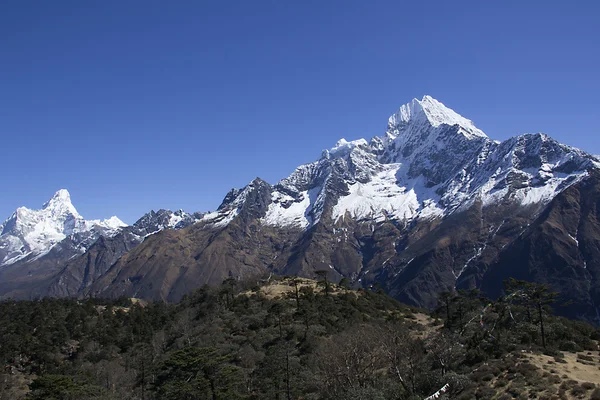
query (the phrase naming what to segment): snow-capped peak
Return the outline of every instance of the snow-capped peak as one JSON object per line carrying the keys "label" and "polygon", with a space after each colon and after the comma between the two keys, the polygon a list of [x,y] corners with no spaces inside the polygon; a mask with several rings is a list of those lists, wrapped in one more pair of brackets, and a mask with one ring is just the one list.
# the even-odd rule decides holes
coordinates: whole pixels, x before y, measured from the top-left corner
{"label": "snow-capped peak", "polygon": [[70,194],[67,189],[59,189],[52,197],[51,199],[43,204],[43,208],[45,208],[52,203],[57,202],[66,202],[70,203],[71,201]]}
{"label": "snow-capped peak", "polygon": [[51,199],[44,203],[41,210],[47,210],[51,211],[53,215],[71,215],[79,218],[81,217],[71,202],[70,193],[65,189],[60,189],[53,195]]}
{"label": "snow-capped peak", "polygon": [[87,241],[94,240],[100,235],[111,236],[119,232],[121,228],[128,226],[115,216],[105,220],[85,220],[77,211],[71,202],[70,193],[65,189],[60,189],[38,210],[32,210],[25,207],[20,207],[0,226],[4,227],[0,233],[0,265],[12,263],[29,256],[38,256],[46,253],[57,244],[70,236],[77,247],[80,241]]}
{"label": "snow-capped peak", "polygon": [[546,135],[523,135],[500,143],[490,139],[470,121],[431,97],[425,96],[400,107],[399,111],[390,117],[386,133],[375,137],[369,142],[363,139],[349,141],[341,138],[330,150],[324,150],[319,160],[299,167],[289,176],[272,187],[263,181],[255,180],[244,188],[231,190],[217,211],[206,214],[202,220],[209,226],[221,227],[228,224],[245,209],[253,207],[252,213],[265,225],[307,229],[325,217],[337,222],[347,216],[366,221],[429,219],[444,216],[469,206],[480,199],[486,207],[500,201],[511,201],[525,205],[542,205],[569,184],[583,178],[591,165],[600,168],[600,162],[581,151],[561,145]]}
{"label": "snow-capped peak", "polygon": [[451,126],[456,125],[460,126],[466,132],[462,132],[468,136],[487,137],[484,132],[480,130],[474,125],[472,121],[465,118],[435,99],[430,96],[426,95],[420,100],[414,98],[411,102],[400,107],[399,111],[394,114],[389,118],[388,127],[399,127],[411,123],[422,123],[426,121],[433,127],[438,127],[442,124]]}
{"label": "snow-capped peak", "polygon": [[328,150],[328,154],[335,156],[344,155],[350,152],[355,148],[360,147],[367,147],[368,143],[365,139],[361,139],[350,141],[345,140],[347,139],[342,138],[337,142],[335,146]]}
{"label": "snow-capped peak", "polygon": [[115,216],[113,216],[109,218],[104,220],[92,220],[87,222],[98,225],[103,227],[107,229],[116,230],[129,226],[128,225]]}

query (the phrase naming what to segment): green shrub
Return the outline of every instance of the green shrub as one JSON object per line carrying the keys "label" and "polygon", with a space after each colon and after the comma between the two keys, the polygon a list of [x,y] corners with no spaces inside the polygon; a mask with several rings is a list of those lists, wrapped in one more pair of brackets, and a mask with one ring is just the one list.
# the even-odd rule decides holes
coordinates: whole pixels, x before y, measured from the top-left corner
{"label": "green shrub", "polygon": [[582,347],[573,341],[564,341],[559,344],[559,350],[564,351],[571,352],[576,353],[574,352],[579,352],[583,350]]}

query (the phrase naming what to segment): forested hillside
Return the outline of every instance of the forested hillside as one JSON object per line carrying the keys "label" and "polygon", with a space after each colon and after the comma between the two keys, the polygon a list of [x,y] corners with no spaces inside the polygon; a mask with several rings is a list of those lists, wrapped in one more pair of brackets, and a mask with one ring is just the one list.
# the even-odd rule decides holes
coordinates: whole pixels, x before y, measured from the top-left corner
{"label": "forested hillside", "polygon": [[296,278],[273,278],[265,281],[241,282],[230,279],[217,288],[204,287],[184,297],[178,304],[146,303],[126,298],[115,301],[55,299],[32,301],[7,301],[0,303],[0,399],[305,399],[423,399],[437,392],[438,398],[525,399],[600,398],[600,376],[598,347],[599,332],[588,325],[549,315],[549,306],[559,307],[555,295],[542,286],[516,281],[507,282],[505,296],[492,303],[477,292],[442,293],[440,300],[441,307],[433,314],[402,305],[380,291],[347,288],[344,281],[333,286],[324,273],[320,282]]}

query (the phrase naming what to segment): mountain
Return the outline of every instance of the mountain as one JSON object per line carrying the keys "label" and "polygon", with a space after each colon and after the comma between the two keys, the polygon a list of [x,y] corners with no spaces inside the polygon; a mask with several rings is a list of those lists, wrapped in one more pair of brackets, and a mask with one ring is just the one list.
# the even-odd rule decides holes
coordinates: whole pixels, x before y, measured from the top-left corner
{"label": "mountain", "polygon": [[564,294],[568,293],[569,304],[562,306],[560,311],[575,318],[600,321],[600,282],[598,278],[600,270],[600,187],[600,171],[596,170],[591,172],[588,178],[569,187],[556,196],[537,218],[514,240],[510,242],[491,266],[482,280],[480,286],[485,292],[493,296],[499,296],[501,292],[501,282],[511,277],[524,280],[549,284],[556,290]]}
{"label": "mountain", "polygon": [[131,226],[123,229],[116,235],[111,237],[102,236],[82,255],[69,260],[52,279],[50,283],[45,285],[36,295],[57,297],[78,295],[102,275],[120,258],[151,236],[166,229],[173,230],[181,229],[193,224],[203,215],[199,213],[189,214],[182,210],[174,211],[161,209],[157,212],[151,211],[143,216]]}
{"label": "mountain", "polygon": [[[384,134],[368,140],[341,140],[313,163],[302,165],[274,186],[257,177],[244,188],[231,190],[216,211],[201,215],[180,229],[162,229],[143,240],[128,241],[127,233],[101,238],[84,254],[71,260],[40,294],[83,296],[133,296],[175,301],[194,288],[207,283],[216,284],[229,277],[238,278],[266,272],[313,277],[316,271],[325,270],[334,282],[346,277],[355,285],[378,285],[401,301],[425,307],[434,307],[442,290],[481,288],[498,297],[501,280],[518,273],[561,289],[564,297],[575,301],[563,312],[594,322],[599,298],[600,259],[592,249],[600,247],[594,194],[599,182],[600,160],[583,151],[560,143],[545,134],[526,134],[500,142],[488,138],[475,124],[429,96],[407,103],[389,118]],[[562,203],[561,199],[573,191],[582,194]],[[584,221],[580,230],[572,230],[573,221]],[[565,212],[569,218],[547,218]],[[578,240],[565,240],[564,231]],[[535,247],[543,239],[547,246]]]}
{"label": "mountain", "polygon": [[[146,214],[130,227],[115,217],[104,220],[85,220],[77,211],[71,202],[68,190],[61,189],[39,210],[30,210],[22,206],[2,224],[2,232],[0,238],[0,293],[5,297],[24,297],[59,296],[75,294],[92,279],[96,278],[110,265],[149,236],[165,229],[179,229],[195,222],[202,214],[189,214],[181,210],[175,212],[161,209],[157,212],[152,211]],[[102,255],[90,260],[91,254],[97,254],[101,251]],[[83,265],[83,260],[89,260]]]}
{"label": "mountain", "polygon": [[[370,140],[340,141],[314,162],[299,167],[288,177],[273,186],[257,178],[244,188],[231,190],[216,211],[206,214],[197,224],[177,232],[165,232],[155,236],[118,261],[108,272],[92,285],[87,293],[100,296],[140,295],[144,297],[176,300],[193,287],[206,283],[215,284],[228,277],[239,277],[264,271],[311,277],[319,270],[328,270],[332,281],[347,277],[356,284],[367,286],[377,284],[402,301],[427,307],[435,306],[439,291],[488,286],[511,244],[537,220],[560,193],[571,187],[592,184],[600,163],[583,151],[561,144],[544,134],[526,134],[499,143],[490,139],[473,124],[431,97],[426,96],[403,106],[389,119],[385,133]],[[596,292],[588,290],[578,293],[579,305],[590,311],[600,300]],[[588,269],[600,272],[600,265],[588,263]],[[554,274],[548,273],[545,282],[554,284]],[[566,297],[572,296],[571,288],[563,286]]]}
{"label": "mountain", "polygon": [[127,225],[114,216],[105,220],[85,220],[77,211],[71,202],[68,190],[62,189],[55,193],[51,199],[44,204],[40,210],[33,210],[23,207],[18,208],[0,227],[0,266],[11,264],[24,259],[30,260],[43,256],[65,239],[69,240],[71,245],[81,249],[82,254],[86,249],[86,245],[92,242],[101,235],[110,237]]}

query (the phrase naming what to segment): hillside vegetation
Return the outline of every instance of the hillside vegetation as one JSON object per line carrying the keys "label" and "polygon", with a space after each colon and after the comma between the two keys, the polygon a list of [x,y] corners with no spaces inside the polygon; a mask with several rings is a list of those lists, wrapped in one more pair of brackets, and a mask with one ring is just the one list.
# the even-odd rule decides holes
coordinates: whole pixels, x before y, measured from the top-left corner
{"label": "hillside vegetation", "polygon": [[0,303],[0,399],[249,399],[423,399],[437,393],[438,398],[467,399],[600,399],[600,362],[598,350],[599,331],[585,324],[551,316],[548,308],[556,297],[542,286],[516,281],[508,282],[505,296],[492,303],[476,291],[440,294],[441,307],[432,314],[400,304],[380,291],[358,290],[331,284],[324,275],[321,282],[295,278],[277,278],[256,282],[239,282],[228,278],[220,287],[204,287],[183,298],[178,304],[146,303],[124,298],[116,301],[52,299],[33,301],[7,301]]}

